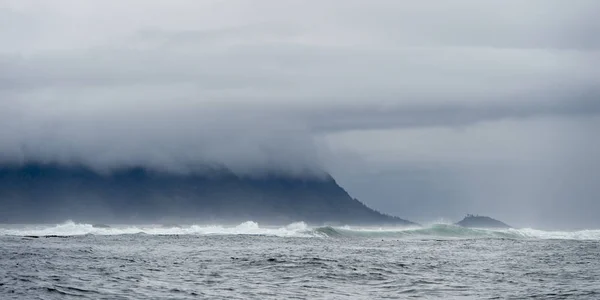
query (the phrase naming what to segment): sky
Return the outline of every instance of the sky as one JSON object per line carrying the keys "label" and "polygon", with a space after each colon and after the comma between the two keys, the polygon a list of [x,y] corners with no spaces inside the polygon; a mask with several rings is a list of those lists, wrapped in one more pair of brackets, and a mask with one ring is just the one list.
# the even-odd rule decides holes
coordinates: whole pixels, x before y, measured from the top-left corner
{"label": "sky", "polygon": [[101,171],[125,166],[140,165],[175,172],[188,172],[201,165],[221,164],[243,174],[270,167],[296,174],[330,172],[349,193],[377,210],[420,222],[455,221],[468,213],[490,215],[513,225],[549,228],[600,228],[600,140],[596,133],[600,127],[600,2],[595,0],[411,1],[174,0],[170,1],[0,0],[0,163],[33,161],[85,164]]}

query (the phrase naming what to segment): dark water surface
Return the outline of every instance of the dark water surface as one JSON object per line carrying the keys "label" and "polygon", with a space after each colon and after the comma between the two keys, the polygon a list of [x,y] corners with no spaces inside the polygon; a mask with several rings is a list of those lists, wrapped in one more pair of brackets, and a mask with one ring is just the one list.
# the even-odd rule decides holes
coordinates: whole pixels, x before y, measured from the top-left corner
{"label": "dark water surface", "polygon": [[0,299],[348,299],[402,299],[406,298],[479,299],[529,298],[546,299],[600,299],[600,242],[596,240],[493,238],[439,238],[435,237],[401,238],[390,236],[280,236],[245,234],[198,234],[156,235],[140,233],[136,234],[35,237],[0,235]]}

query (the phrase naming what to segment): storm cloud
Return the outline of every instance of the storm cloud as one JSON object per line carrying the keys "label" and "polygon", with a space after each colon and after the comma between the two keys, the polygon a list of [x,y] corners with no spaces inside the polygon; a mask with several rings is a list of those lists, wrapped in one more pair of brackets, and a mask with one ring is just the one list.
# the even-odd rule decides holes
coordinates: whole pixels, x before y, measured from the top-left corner
{"label": "storm cloud", "polygon": [[[593,12],[600,11],[598,1],[447,1],[443,3],[416,3],[400,1],[172,1],[167,2],[127,1],[60,1],[46,2],[0,0],[0,162],[11,163],[34,161],[85,164],[100,170],[139,165],[182,173],[211,164],[224,165],[240,173],[272,168],[298,173],[332,172],[349,191],[380,210],[422,220],[438,217],[456,218],[466,212],[495,214],[517,223],[554,219],[562,206],[582,207],[571,212],[568,223],[597,205],[598,147],[594,133],[600,122],[600,23]],[[558,208],[532,217],[532,211],[545,202]],[[506,207],[526,202],[521,215]],[[594,225],[592,215],[572,226]],[[515,174],[530,174],[514,183]]]}

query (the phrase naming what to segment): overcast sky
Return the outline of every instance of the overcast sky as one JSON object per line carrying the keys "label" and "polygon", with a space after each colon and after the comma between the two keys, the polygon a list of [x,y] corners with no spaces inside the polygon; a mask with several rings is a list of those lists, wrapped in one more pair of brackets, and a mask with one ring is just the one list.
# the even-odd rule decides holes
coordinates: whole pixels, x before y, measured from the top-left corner
{"label": "overcast sky", "polygon": [[0,161],[5,163],[31,160],[87,164],[100,170],[126,165],[143,165],[179,172],[207,163],[224,164],[242,173],[261,168],[276,168],[298,173],[326,171],[332,173],[344,188],[371,207],[415,221],[457,220],[467,213],[490,215],[519,226],[564,227],[600,227],[600,74],[600,2],[596,0],[434,1],[356,1],[352,0],[296,1],[275,0],[67,1],[0,0]]}

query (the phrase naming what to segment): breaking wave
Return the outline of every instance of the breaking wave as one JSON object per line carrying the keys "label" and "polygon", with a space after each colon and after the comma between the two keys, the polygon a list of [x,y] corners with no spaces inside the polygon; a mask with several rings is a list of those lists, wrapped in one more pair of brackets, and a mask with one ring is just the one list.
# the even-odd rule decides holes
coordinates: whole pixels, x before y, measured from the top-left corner
{"label": "breaking wave", "polygon": [[424,227],[402,227],[378,228],[352,227],[348,226],[338,227],[327,226],[323,227],[310,227],[303,222],[294,223],[281,227],[260,226],[256,222],[248,221],[235,226],[207,225],[173,225],[169,226],[161,225],[122,225],[100,226],[89,224],[82,224],[69,221],[62,224],[54,225],[28,225],[0,227],[0,236],[62,236],[139,234],[160,235],[260,235],[286,237],[354,238],[385,238],[408,239],[537,239],[592,240],[600,240],[600,230],[562,231],[545,231],[528,228],[520,229],[476,229],[447,224],[437,224]]}
{"label": "breaking wave", "polygon": [[520,229],[483,229],[467,228],[449,224],[436,224],[425,227],[391,228],[358,228],[346,226],[342,227],[321,227],[314,230],[326,236],[335,237],[368,237],[418,239],[471,239],[486,238],[509,239],[554,239],[577,240],[600,240],[600,230],[562,231],[545,231],[528,228]]}
{"label": "breaking wave", "polygon": [[248,221],[235,226],[230,227],[218,225],[158,225],[103,225],[81,224],[70,221],[65,222],[65,223],[53,226],[26,226],[19,228],[0,228],[0,235],[25,236],[68,236],[91,235],[113,235],[136,234],[163,235],[252,235],[289,236],[310,236],[308,227],[304,222],[295,223],[282,227],[275,228],[267,227],[260,227],[256,222]]}

